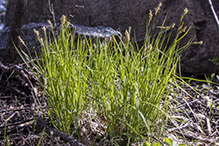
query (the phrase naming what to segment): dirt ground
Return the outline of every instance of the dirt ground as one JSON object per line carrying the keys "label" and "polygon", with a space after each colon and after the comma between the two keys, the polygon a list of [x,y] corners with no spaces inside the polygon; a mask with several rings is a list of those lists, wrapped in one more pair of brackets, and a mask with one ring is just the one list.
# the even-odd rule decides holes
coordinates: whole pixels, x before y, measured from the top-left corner
{"label": "dirt ground", "polygon": [[[30,70],[23,64],[10,64],[6,66],[0,62],[0,146],[6,145],[19,146],[27,145],[28,146],[34,146],[39,144],[43,146],[49,145],[53,146],[64,145],[91,145],[92,141],[85,137],[79,137],[63,133],[54,129],[48,119],[47,110],[47,99],[42,91],[39,83]],[[164,135],[170,138],[175,142],[193,145],[219,145],[219,91],[215,88],[210,88],[205,84],[200,84],[196,82],[190,86],[199,89],[198,94],[189,88],[184,86],[178,90],[179,95],[170,95],[176,98],[178,102],[174,101],[174,100],[170,102],[175,111],[170,115],[175,118],[186,122],[175,122],[172,120],[168,120]],[[106,142],[99,145],[109,145]],[[181,90],[186,90],[188,94],[186,94]],[[163,145],[167,145],[161,141],[159,142]],[[156,136],[152,137],[156,140]],[[98,146],[98,143],[94,144]]]}

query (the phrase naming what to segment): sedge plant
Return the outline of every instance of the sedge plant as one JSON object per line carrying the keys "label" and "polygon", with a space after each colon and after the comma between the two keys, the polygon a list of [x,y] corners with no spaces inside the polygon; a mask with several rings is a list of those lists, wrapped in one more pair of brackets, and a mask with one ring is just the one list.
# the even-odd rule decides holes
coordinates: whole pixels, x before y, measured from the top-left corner
{"label": "sedge plant", "polygon": [[[174,26],[165,27],[165,20],[160,28],[158,35],[151,37],[155,28],[154,23],[152,29],[149,26],[152,19],[152,11],[146,29],[145,41],[143,46],[139,48],[132,44],[130,40],[130,31],[126,31],[125,40],[121,35],[119,43],[112,35],[109,41],[101,41],[97,39],[93,42],[91,38],[82,37],[75,38],[73,30],[69,28],[69,23],[64,15],[61,19],[61,28],[58,38],[55,34],[52,23],[50,21],[52,35],[47,35],[47,31],[44,26],[43,29],[45,34],[42,38],[36,30],[38,40],[41,44],[41,54],[36,56],[36,61],[31,61],[31,57],[22,51],[17,50],[20,55],[29,67],[33,66],[37,72],[35,74],[38,79],[42,77],[43,81],[41,84],[45,92],[48,99],[48,114],[54,127],[71,135],[73,131],[77,131],[84,116],[94,115],[100,119],[106,126],[106,131],[112,145],[129,145],[136,142],[141,144],[150,141],[155,132],[160,137],[164,128],[165,118],[169,117],[168,108],[168,96],[172,87],[171,81],[175,80],[175,74],[181,51],[187,47],[191,42],[180,48],[179,45],[180,40],[188,33],[189,29],[183,28],[183,17],[187,12],[187,8],[183,14],[174,40],[170,42],[171,30]],[[155,12],[155,17],[161,5],[161,3]]]}

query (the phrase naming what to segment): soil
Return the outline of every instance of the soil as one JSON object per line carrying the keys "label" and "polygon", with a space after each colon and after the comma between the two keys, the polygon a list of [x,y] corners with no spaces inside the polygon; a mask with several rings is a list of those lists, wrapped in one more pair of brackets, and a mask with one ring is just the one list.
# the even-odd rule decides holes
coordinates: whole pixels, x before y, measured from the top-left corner
{"label": "soil", "polygon": [[[70,145],[92,145],[92,138],[80,136],[80,138],[73,134],[70,135],[54,129],[49,121],[49,118],[47,114],[47,99],[38,81],[34,76],[30,69],[24,64],[11,64],[3,65],[0,61],[0,146],[6,145],[19,146],[28,145],[26,146],[45,145],[50,145],[54,146],[63,145],[67,146]],[[165,137],[169,137],[175,142],[193,145],[219,145],[219,91],[215,88],[206,84],[196,82],[190,85],[198,90],[197,93],[187,86],[181,85],[182,89],[176,89],[179,94],[172,94],[171,96],[176,98],[178,102],[170,99],[170,103],[175,112],[170,115],[179,120],[176,122],[170,119],[167,121],[167,125],[164,134]],[[164,145],[166,144],[158,140],[156,136],[153,136],[153,139],[158,141]],[[95,145],[110,145],[106,143],[103,144],[95,143]],[[81,135],[91,135],[85,133]],[[79,130],[80,131],[88,131],[86,130]],[[187,93],[183,92],[184,89]],[[92,133],[90,130],[88,133]]]}
{"label": "soil", "polygon": [[[77,146],[82,145],[74,138],[70,135],[61,132],[53,128],[49,122],[47,112],[47,100],[44,94],[38,81],[34,76],[30,69],[24,64],[11,64],[5,67],[0,61],[0,146],[7,145],[24,146],[22,145],[34,146],[39,144],[42,145],[73,145]],[[42,140],[40,138],[42,134]],[[35,94],[38,93],[38,95]]]}

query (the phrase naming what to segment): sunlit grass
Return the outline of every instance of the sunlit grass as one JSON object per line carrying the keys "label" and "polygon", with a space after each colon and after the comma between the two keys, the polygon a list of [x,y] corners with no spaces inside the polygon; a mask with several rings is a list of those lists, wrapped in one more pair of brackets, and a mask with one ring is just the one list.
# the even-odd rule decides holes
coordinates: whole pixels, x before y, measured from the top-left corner
{"label": "sunlit grass", "polygon": [[[165,26],[165,19],[161,26],[158,35],[151,37],[156,26],[151,27],[147,24],[144,44],[140,49],[130,42],[130,31],[126,31],[125,41],[120,35],[121,41],[117,42],[113,35],[107,43],[107,41],[93,40],[82,37],[74,38],[73,33],[68,27],[68,23],[63,15],[62,20],[62,26],[58,39],[52,30],[52,36],[48,36],[44,27],[45,34],[43,39],[36,30],[35,31],[42,48],[42,54],[37,57],[37,62],[31,63],[37,71],[36,77],[42,76],[43,80],[42,86],[48,98],[48,113],[53,126],[61,131],[71,134],[75,129],[77,132],[81,119],[83,122],[83,114],[92,114],[102,120],[101,122],[105,124],[107,128],[106,132],[114,145],[128,144],[138,142],[143,142],[150,141],[153,134],[156,133],[160,137],[164,128],[166,118],[170,117],[168,109],[169,105],[169,101],[168,96],[172,91],[174,81],[177,80],[176,75],[177,64],[180,58],[180,52],[186,48],[191,42],[179,49],[179,41],[190,31],[184,27],[182,21],[187,9],[183,14],[174,40],[170,43],[171,31],[175,26],[174,22],[171,26]],[[31,57],[24,53],[25,57],[19,52],[24,61],[29,65],[26,59],[31,60]],[[152,15],[150,15],[150,21],[152,21]],[[155,16],[157,15],[157,11],[155,11]]]}

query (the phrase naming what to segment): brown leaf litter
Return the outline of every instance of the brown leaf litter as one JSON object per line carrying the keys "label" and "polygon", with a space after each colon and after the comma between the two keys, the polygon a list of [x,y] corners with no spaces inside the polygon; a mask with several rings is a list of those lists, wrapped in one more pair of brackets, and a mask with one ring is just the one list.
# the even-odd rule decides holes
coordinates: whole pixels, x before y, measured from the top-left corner
{"label": "brown leaf litter", "polygon": [[[89,135],[95,135],[99,134],[100,139],[102,138],[107,127],[100,123],[96,117],[96,121],[83,121],[83,123],[79,130],[80,138],[64,133],[54,129],[49,122],[47,112],[47,100],[42,90],[38,81],[34,76],[32,72],[27,68],[25,64],[10,64],[6,66],[0,62],[0,146],[4,146],[4,141],[6,145],[19,146],[24,146],[22,145],[34,146],[38,144],[43,130],[45,129],[40,145],[55,145],[53,146],[64,145],[66,146],[71,145],[75,146],[82,145],[91,145],[93,139],[89,138]],[[177,121],[169,119],[165,128],[164,137],[169,137],[176,143],[196,145],[219,145],[219,92],[217,89],[209,88],[206,84],[198,85],[196,82],[192,87],[198,89],[198,93],[185,86],[178,90],[178,95],[173,94],[169,97],[174,97],[178,101],[170,100],[172,113],[171,114]],[[187,93],[183,92],[184,89]],[[98,146],[98,143],[94,144]],[[104,145],[110,145],[105,143]],[[156,136],[154,136],[155,140]]]}

